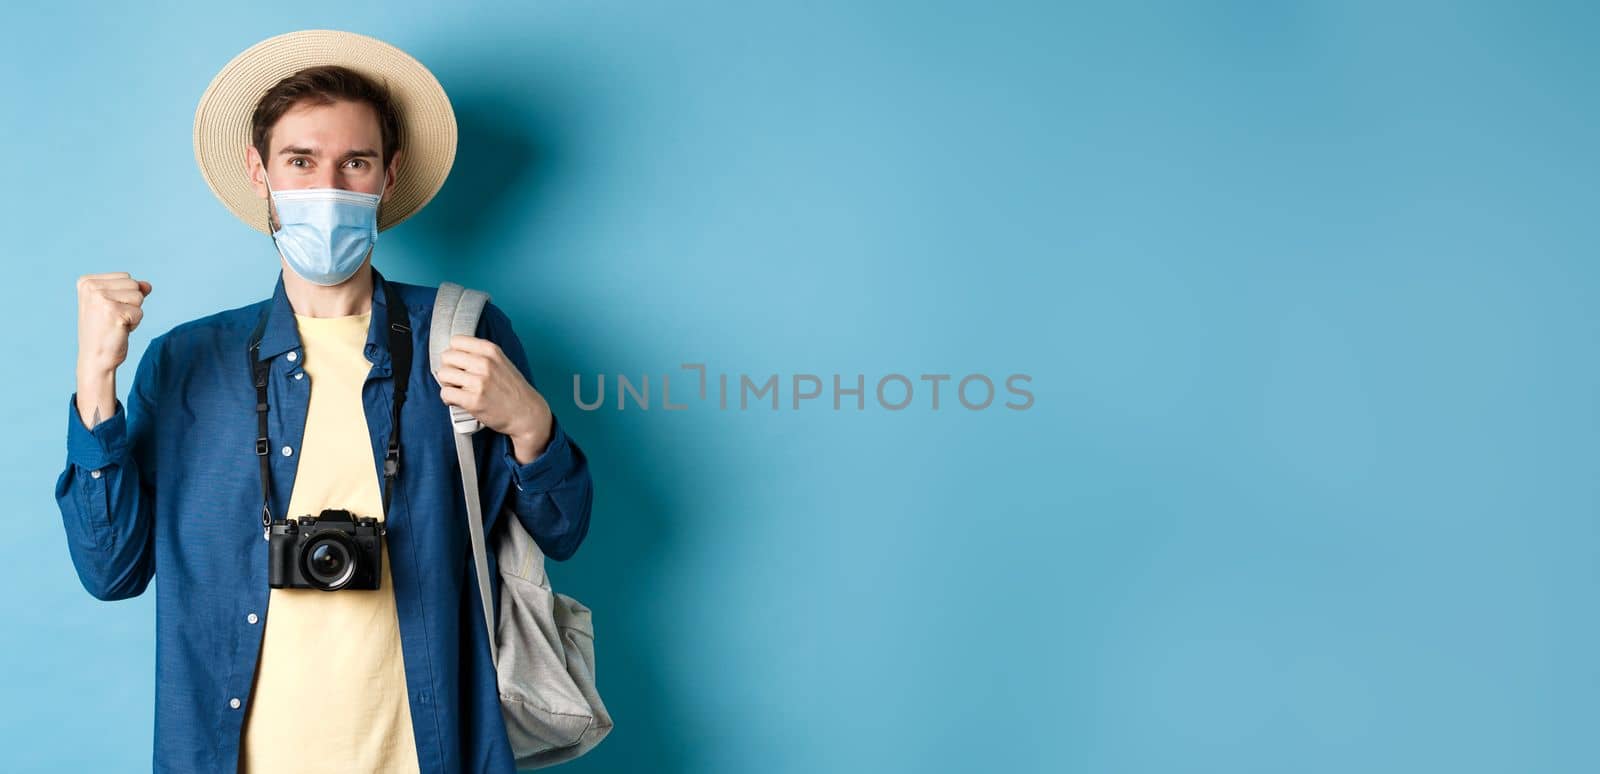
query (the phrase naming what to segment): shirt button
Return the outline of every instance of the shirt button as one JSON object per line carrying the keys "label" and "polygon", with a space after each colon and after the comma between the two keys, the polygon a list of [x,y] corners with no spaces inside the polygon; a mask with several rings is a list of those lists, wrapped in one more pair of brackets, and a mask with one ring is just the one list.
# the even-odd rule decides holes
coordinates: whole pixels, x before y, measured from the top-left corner
{"label": "shirt button", "polygon": [[287,359],[292,362],[297,360],[297,353],[291,350],[287,355]]}
{"label": "shirt button", "polygon": [[294,379],[299,380],[303,379],[304,374],[305,373],[302,372],[294,374]]}
{"label": "shirt button", "polygon": [[291,447],[286,445],[282,447],[281,452],[283,456],[289,456],[293,453]]}
{"label": "shirt button", "polygon": [[229,706],[234,709],[239,709],[241,705],[241,701],[237,698],[232,698],[229,702]]}
{"label": "shirt button", "polygon": [[251,613],[247,615],[247,619],[248,623],[252,624],[256,624],[259,619],[256,613]]}
{"label": "shirt button", "polygon": [[92,478],[97,479],[101,478],[102,473],[100,469],[92,470],[90,474]]}

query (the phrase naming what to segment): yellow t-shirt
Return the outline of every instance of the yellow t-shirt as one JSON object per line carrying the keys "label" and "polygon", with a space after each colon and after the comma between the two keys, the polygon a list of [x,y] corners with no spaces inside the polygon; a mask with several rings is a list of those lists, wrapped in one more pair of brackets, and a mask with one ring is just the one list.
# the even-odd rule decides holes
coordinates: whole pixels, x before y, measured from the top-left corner
{"label": "yellow t-shirt", "polygon": [[[239,771],[251,774],[371,772],[389,774],[418,771],[389,556],[384,543],[380,590],[270,589],[261,651],[244,727]],[[303,366],[310,391],[308,412],[289,508],[289,516],[315,515],[325,508],[343,508],[355,514],[383,519],[381,490],[363,407],[362,389],[372,365],[364,352],[371,313],[325,319],[294,314],[302,342]]]}

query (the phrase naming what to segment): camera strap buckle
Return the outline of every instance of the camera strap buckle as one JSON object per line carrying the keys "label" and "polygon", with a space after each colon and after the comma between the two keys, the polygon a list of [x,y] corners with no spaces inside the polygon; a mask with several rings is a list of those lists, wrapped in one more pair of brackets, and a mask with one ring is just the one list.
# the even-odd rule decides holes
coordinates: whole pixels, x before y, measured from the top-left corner
{"label": "camera strap buckle", "polygon": [[255,444],[255,453],[259,456],[266,456],[268,453],[268,438],[264,437],[257,437]]}
{"label": "camera strap buckle", "polygon": [[399,450],[397,446],[392,445],[385,451],[384,462],[384,475],[387,477],[392,477],[396,475],[398,470],[399,456]]}

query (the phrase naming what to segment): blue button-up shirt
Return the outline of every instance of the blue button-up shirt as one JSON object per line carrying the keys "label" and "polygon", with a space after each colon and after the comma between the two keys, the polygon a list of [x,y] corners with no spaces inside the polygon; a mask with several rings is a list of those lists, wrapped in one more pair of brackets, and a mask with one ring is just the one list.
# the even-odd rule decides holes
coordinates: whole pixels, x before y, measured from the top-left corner
{"label": "blue button-up shirt", "polygon": [[[268,389],[272,514],[282,518],[289,502],[300,455],[282,456],[279,448],[300,448],[311,390],[298,355],[301,343],[280,272],[273,298],[184,323],[153,339],[139,361],[126,405],[89,430],[69,400],[67,461],[55,487],[72,561],[85,589],[102,601],[135,597],[157,580],[154,770],[164,772],[234,772],[264,628],[268,621],[267,543],[261,522],[256,403],[246,346],[261,311],[269,311],[258,357],[271,362]],[[382,276],[375,268],[366,356],[373,364],[362,391],[374,472],[380,478],[390,428],[393,384],[386,332],[393,314],[409,320],[414,355],[401,422],[401,461],[385,523],[413,728],[421,772],[515,772],[500,711],[472,565],[461,482],[448,411],[427,362],[435,288],[396,283],[397,299],[387,298]],[[585,455],[557,422],[548,446],[536,460],[519,465],[507,436],[485,428],[474,436],[483,515],[488,530],[509,509],[553,561],[571,558],[587,533],[593,487]],[[485,308],[476,335],[498,345],[532,384],[527,357],[505,313],[491,302]],[[315,708],[308,708],[305,733],[316,733]]]}

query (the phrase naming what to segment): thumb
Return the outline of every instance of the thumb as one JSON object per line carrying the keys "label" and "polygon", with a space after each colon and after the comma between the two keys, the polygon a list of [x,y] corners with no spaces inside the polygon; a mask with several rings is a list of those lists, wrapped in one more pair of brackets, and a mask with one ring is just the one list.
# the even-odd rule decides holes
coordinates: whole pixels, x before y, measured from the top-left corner
{"label": "thumb", "polygon": [[152,292],[153,286],[149,281],[139,280],[140,289],[143,294],[147,296]]}

